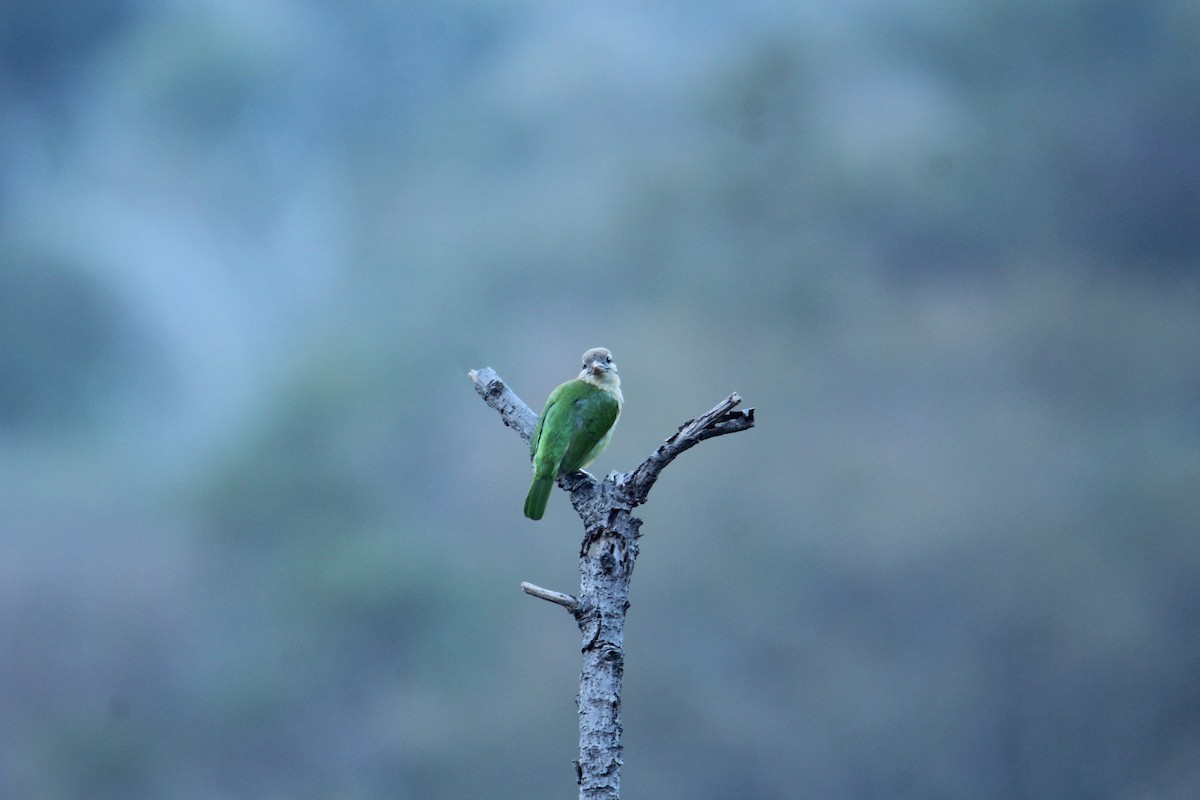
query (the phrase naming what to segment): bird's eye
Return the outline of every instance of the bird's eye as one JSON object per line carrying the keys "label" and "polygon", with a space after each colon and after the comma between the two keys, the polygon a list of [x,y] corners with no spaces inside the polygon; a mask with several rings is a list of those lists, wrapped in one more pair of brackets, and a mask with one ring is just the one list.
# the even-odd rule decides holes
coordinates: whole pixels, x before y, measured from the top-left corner
{"label": "bird's eye", "polygon": [[612,363],[612,359],[611,356],[607,356],[606,355],[605,360],[607,363]]}

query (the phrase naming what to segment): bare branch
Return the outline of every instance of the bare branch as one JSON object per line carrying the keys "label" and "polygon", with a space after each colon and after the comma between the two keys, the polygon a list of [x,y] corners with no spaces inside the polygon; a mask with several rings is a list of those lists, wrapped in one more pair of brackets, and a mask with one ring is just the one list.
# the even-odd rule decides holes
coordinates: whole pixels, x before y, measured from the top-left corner
{"label": "bare branch", "polygon": [[521,588],[525,593],[530,595],[564,607],[574,615],[577,611],[579,606],[578,601],[575,597],[568,594],[542,588],[528,582],[521,582]]}
{"label": "bare branch", "polygon": [[493,369],[486,367],[479,370],[471,370],[468,375],[475,385],[476,390],[488,405],[499,413],[505,425],[515,430],[526,442],[530,442],[538,417],[500,378]]}
{"label": "bare branch", "polygon": [[741,403],[741,398],[737,393],[733,393],[715,407],[699,417],[686,422],[635,470],[621,477],[622,488],[632,507],[645,502],[649,492],[662,470],[678,456],[700,442],[713,437],[753,428],[755,421],[753,408],[742,411],[732,410]]}

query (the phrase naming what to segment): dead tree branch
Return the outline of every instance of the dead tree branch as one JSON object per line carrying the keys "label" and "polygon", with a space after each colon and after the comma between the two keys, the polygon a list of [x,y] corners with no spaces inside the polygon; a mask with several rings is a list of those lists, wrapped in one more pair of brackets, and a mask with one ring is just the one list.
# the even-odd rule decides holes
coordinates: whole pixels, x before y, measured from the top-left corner
{"label": "dead tree branch", "polygon": [[[583,471],[559,477],[558,485],[569,492],[572,504],[583,522],[585,531],[580,552],[580,592],[577,598],[522,582],[524,592],[564,607],[574,616],[581,632],[583,660],[578,698],[580,743],[579,758],[575,764],[581,800],[619,800],[620,768],[623,764],[621,739],[620,700],[624,666],[623,633],[630,579],[637,556],[642,521],[631,514],[633,507],[643,504],[662,470],[682,453],[706,439],[754,427],[754,409],[735,411],[742,399],[735,393],[701,416],[686,422],[637,468],[628,473],[611,472],[602,482]],[[538,416],[488,367],[468,373],[478,393],[525,442],[529,443]]]}

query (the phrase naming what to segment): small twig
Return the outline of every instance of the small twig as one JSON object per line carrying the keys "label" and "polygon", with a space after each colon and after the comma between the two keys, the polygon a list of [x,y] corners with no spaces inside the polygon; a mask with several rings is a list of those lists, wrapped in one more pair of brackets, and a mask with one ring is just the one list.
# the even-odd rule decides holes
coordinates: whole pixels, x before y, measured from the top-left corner
{"label": "small twig", "polygon": [[574,615],[578,609],[578,601],[574,596],[567,594],[543,588],[527,582],[522,582],[520,586],[525,593],[530,595],[564,607]]}

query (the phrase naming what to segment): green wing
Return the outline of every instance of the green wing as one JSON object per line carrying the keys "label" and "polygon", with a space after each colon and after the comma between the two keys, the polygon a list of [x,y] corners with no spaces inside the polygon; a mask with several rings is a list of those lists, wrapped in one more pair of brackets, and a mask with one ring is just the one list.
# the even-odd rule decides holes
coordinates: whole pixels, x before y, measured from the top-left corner
{"label": "green wing", "polygon": [[568,473],[583,469],[597,457],[607,444],[611,436],[612,428],[619,414],[620,406],[613,394],[583,383],[584,391],[580,391],[572,403],[571,435],[560,465],[561,473]]}
{"label": "green wing", "polygon": [[525,504],[525,516],[535,520],[542,518],[553,483],[558,475],[576,471],[588,465],[606,447],[621,407],[615,396],[579,380],[573,380],[559,386],[551,394],[538,420],[531,438],[531,458],[533,462],[534,476]]}
{"label": "green wing", "polygon": [[536,425],[531,441],[531,456],[536,474],[554,479],[558,473],[558,467],[567,449],[573,427],[572,412],[572,401],[575,396],[575,388],[572,384],[582,382],[572,381],[558,386],[550,395]]}
{"label": "green wing", "polygon": [[538,417],[536,425],[530,441],[530,459],[536,459],[538,449],[542,436],[546,420],[555,402],[555,396],[553,392],[551,396],[547,401],[546,406]]}
{"label": "green wing", "polygon": [[551,394],[539,418],[531,440],[531,454],[536,474],[554,477],[581,469],[591,462],[603,449],[611,435],[611,430],[621,408],[614,396],[580,380],[572,380],[557,387]]}

